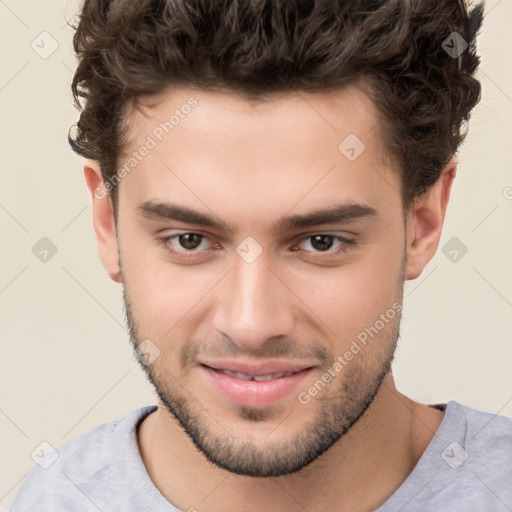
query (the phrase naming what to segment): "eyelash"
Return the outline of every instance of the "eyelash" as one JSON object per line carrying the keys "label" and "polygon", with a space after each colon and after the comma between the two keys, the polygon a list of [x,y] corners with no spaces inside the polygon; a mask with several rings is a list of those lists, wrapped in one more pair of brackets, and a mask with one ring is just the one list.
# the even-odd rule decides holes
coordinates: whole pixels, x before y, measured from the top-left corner
{"label": "eyelash", "polygon": [[[320,235],[333,237],[333,241],[339,241],[342,245],[337,249],[333,250],[329,249],[325,251],[304,251],[306,252],[320,255],[325,254],[329,256],[333,256],[348,252],[356,242],[352,239],[347,238],[326,233],[315,233],[300,239],[294,243],[292,250],[299,251],[296,247],[302,242],[313,238]],[[201,242],[209,237],[200,233],[192,232],[181,232],[176,234],[158,239],[158,242],[165,247],[167,252],[183,260],[192,259],[196,258],[200,251],[196,249],[190,250],[183,249],[184,252],[178,251],[168,245],[173,239],[177,239],[183,235],[197,235],[202,237]]]}

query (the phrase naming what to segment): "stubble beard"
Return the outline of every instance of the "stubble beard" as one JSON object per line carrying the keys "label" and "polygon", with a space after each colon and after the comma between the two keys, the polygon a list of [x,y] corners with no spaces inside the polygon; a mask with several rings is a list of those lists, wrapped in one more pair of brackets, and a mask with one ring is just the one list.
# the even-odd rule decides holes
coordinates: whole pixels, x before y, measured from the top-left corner
{"label": "stubble beard", "polygon": [[[313,419],[304,424],[301,430],[288,439],[279,443],[264,440],[258,444],[234,437],[220,426],[225,421],[220,414],[218,419],[200,405],[200,401],[191,396],[168,370],[158,366],[158,359],[150,365],[140,364],[148,380],[152,385],[162,404],[208,461],[225,470],[238,475],[258,477],[275,477],[298,472],[313,462],[335,444],[368,410],[379,390],[385,377],[390,371],[399,337],[400,315],[397,316],[392,326],[391,340],[375,339],[372,343],[382,343],[386,350],[375,351],[365,346],[331,383],[329,389],[319,390],[319,395],[301,410],[285,419],[286,423],[298,417],[302,422],[303,413],[311,404],[315,404],[317,411]],[[145,339],[139,334],[131,303],[125,289],[123,295],[126,317],[133,350]],[[266,409],[239,407],[239,418],[244,419],[249,430],[255,422],[265,421]],[[363,350],[372,350],[373,354],[364,359]],[[338,386],[334,394],[333,386]]]}

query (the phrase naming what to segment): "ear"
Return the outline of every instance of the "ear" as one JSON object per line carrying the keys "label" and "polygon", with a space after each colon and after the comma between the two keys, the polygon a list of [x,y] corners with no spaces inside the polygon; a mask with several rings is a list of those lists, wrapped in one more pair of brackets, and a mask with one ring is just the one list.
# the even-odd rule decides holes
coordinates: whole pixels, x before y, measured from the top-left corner
{"label": "ear", "polygon": [[99,255],[103,265],[114,282],[122,283],[122,280],[119,266],[118,247],[118,242],[111,198],[108,194],[104,184],[100,168],[98,163],[91,160],[87,160],[84,166],[84,172],[85,180],[91,196],[93,216],[93,223],[98,246]]}
{"label": "ear", "polygon": [[414,203],[407,215],[407,237],[405,278],[410,280],[418,277],[436,252],[439,242],[452,186],[457,170],[457,162],[454,158],[445,166],[436,182],[419,198]]}

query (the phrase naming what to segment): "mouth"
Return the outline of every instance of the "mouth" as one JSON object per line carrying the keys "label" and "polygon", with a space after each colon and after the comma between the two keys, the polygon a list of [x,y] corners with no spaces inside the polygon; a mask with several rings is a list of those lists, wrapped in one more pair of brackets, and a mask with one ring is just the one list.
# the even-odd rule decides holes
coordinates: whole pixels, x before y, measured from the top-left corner
{"label": "mouth", "polygon": [[199,366],[202,373],[207,380],[207,384],[219,395],[233,404],[248,407],[267,407],[292,395],[297,386],[313,371],[313,366],[300,363],[286,363],[278,361],[271,361],[258,364],[241,363],[233,361],[202,362]]}
{"label": "mouth", "polygon": [[298,372],[283,372],[271,374],[261,375],[251,375],[239,372],[234,372],[227,370],[215,370],[235,378],[248,381],[252,380],[260,382],[263,381],[267,381],[271,380],[290,376]]}

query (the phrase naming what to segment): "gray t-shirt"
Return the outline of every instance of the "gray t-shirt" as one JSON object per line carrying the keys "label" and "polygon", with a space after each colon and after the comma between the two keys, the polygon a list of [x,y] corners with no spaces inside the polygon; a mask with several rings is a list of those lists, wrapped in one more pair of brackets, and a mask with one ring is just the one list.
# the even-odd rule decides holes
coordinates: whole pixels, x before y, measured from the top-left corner
{"label": "gray t-shirt", "polygon": [[[154,405],[133,411],[121,419],[101,425],[69,442],[54,452],[47,453],[27,476],[11,507],[9,512],[98,512],[117,511],[178,512],[162,495],[151,481],[140,456],[136,438],[136,425],[158,407]],[[512,418],[482,412],[453,401],[446,403],[444,420],[413,471],[392,496],[377,511],[382,512],[477,511],[512,512]]]}

